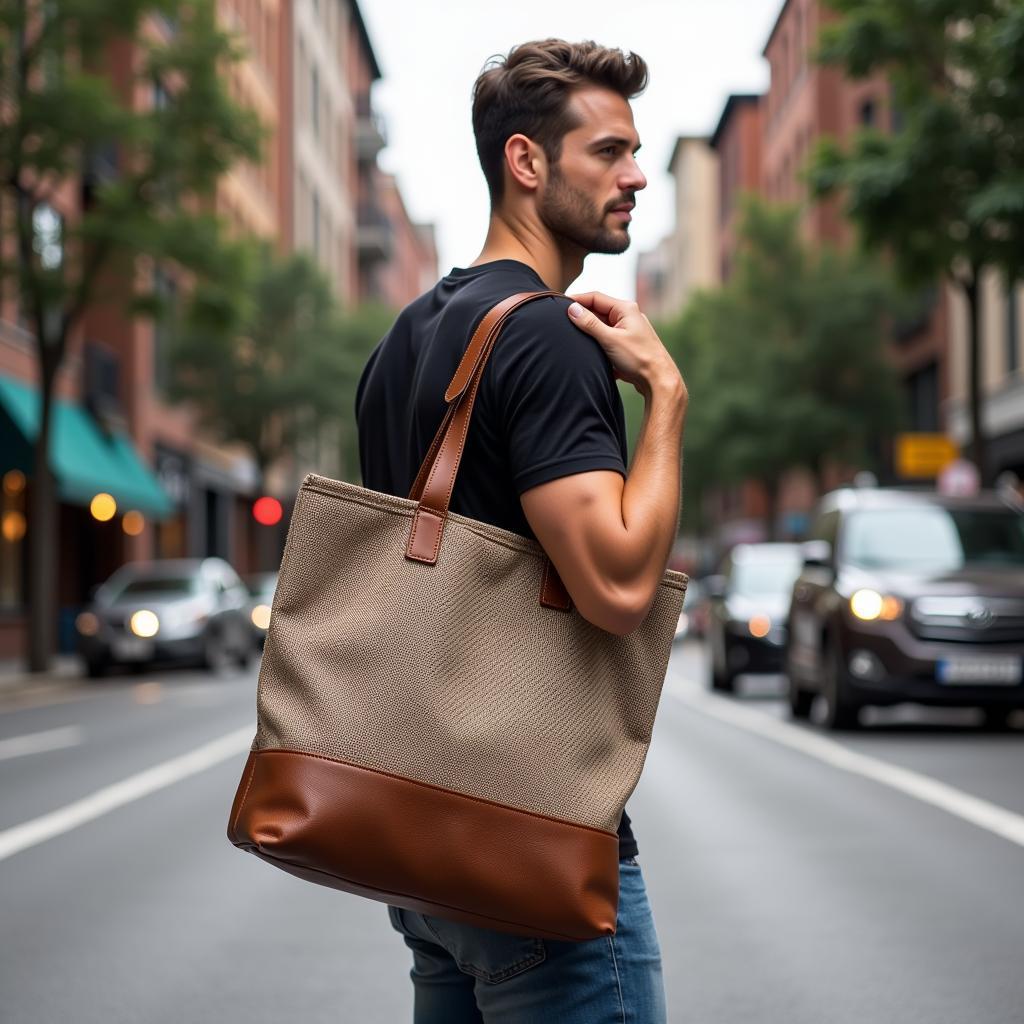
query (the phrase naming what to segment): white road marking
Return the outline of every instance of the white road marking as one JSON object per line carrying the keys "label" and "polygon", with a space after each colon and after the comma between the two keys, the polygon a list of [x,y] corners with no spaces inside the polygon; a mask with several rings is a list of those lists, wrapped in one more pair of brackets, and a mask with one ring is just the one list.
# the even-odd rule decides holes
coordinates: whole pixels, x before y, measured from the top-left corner
{"label": "white road marking", "polygon": [[69,726],[13,737],[0,740],[0,760],[77,745],[82,742],[82,732],[78,726]]}
{"label": "white road marking", "polygon": [[97,791],[81,799],[42,816],[0,832],[0,861],[28,848],[71,830],[119,807],[132,802],[215,765],[248,749],[255,734],[255,725],[247,725],[182,755],[168,760]]}
{"label": "white road marking", "polygon": [[871,756],[852,751],[834,741],[703,691],[674,687],[666,692],[703,713],[779,743],[843,770],[868,778],[947,812],[1024,847],[1024,815],[1013,812],[915,771],[894,765]]}

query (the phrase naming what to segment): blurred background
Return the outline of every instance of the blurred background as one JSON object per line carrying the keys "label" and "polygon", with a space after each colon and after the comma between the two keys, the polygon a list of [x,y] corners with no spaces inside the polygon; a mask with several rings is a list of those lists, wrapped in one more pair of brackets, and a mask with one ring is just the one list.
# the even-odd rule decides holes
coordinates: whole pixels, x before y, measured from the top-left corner
{"label": "blurred background", "polygon": [[[293,499],[307,471],[359,482],[353,399],[361,366],[400,308],[480,251],[488,205],[470,128],[470,86],[488,58],[526,40],[556,35],[633,49],[650,63],[651,85],[633,104],[649,187],[639,194],[628,253],[593,257],[575,287],[637,298],[681,368],[689,388],[680,533],[670,565],[691,575],[649,767],[631,807],[661,926],[675,1020],[1021,1021],[1020,922],[1005,895],[1021,891],[1024,814],[1024,0],[634,0],[626,11],[579,0],[428,4],[382,0],[0,0],[0,772],[0,872],[10,872],[0,917],[18,938],[0,957],[0,1020],[111,1020],[116,992],[127,1020],[268,1018],[289,974],[310,968],[302,1018],[378,1021],[407,1017],[404,952],[373,905],[274,877],[228,848],[219,831],[250,734],[257,674]],[[311,938],[282,949],[258,943],[252,909],[257,893],[281,935],[302,919]],[[638,394],[620,384],[633,448],[644,411]],[[324,937],[345,955],[309,966]],[[54,986],[38,964],[64,965],[67,984]],[[152,921],[173,920],[157,947]]]}

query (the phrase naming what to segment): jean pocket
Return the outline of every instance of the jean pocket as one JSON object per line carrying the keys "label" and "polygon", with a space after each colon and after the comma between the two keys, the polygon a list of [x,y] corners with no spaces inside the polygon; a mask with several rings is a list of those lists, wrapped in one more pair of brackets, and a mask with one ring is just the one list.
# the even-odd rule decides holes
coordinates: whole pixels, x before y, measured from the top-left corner
{"label": "jean pocket", "polygon": [[544,941],[538,938],[523,937],[421,914],[421,919],[440,945],[452,956],[461,971],[492,984],[499,983],[524,972],[544,961],[547,953]]}

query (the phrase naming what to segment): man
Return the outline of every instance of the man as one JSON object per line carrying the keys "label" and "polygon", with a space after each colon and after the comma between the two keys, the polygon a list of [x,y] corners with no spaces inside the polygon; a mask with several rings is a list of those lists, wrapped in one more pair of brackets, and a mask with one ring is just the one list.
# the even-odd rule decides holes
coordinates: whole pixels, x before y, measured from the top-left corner
{"label": "man", "polygon": [[[549,555],[580,614],[602,629],[624,635],[639,626],[652,603],[676,534],[679,509],[681,440],[688,397],[681,375],[645,316],[633,304],[596,293],[534,300],[514,313],[501,333],[481,383],[450,510],[538,539]],[[473,93],[473,129],[491,200],[491,218],[482,251],[469,267],[452,269],[435,287],[403,310],[364,368],[356,398],[363,485],[406,497],[446,408],[443,395],[477,324],[498,301],[520,291],[565,290],[580,273],[588,252],[621,253],[629,246],[630,212],[646,181],[634,158],[639,145],[629,101],[646,87],[647,67],[639,57],[588,42],[577,44],[551,39],[519,46],[481,73]],[[628,814],[620,823],[620,902],[616,936],[575,943],[524,938],[390,907],[391,922],[413,950],[416,1024],[636,1021],[646,1024],[665,1020],[660,954]],[[644,419],[629,475],[623,408],[614,379],[630,382],[645,398]]]}

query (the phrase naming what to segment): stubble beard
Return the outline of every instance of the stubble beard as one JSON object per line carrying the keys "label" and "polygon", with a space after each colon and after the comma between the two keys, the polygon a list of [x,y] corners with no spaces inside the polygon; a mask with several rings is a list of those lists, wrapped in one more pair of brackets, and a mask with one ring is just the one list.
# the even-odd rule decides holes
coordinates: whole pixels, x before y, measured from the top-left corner
{"label": "stubble beard", "polygon": [[601,211],[584,192],[571,185],[555,166],[538,208],[538,212],[543,223],[553,235],[566,241],[589,253],[616,254],[624,252],[630,246],[630,238],[625,225],[615,232],[604,227]]}

